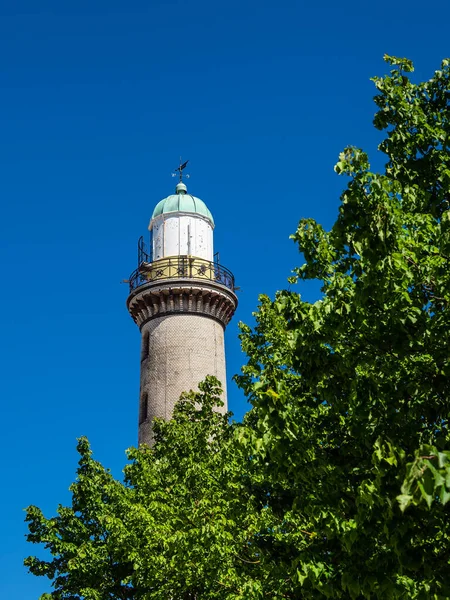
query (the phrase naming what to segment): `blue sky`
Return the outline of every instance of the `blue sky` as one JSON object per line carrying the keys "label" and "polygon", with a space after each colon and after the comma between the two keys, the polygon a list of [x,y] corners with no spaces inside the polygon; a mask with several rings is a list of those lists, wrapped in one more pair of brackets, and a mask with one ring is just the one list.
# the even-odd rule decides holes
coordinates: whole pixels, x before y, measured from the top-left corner
{"label": "blue sky", "polygon": [[[27,574],[21,559],[38,548],[26,546],[23,507],[34,503],[53,515],[58,502],[66,502],[76,466],[75,438],[87,434],[98,458],[118,475],[125,461],[124,449],[136,443],[139,372],[139,333],[124,307],[128,288],[120,283],[136,266],[136,241],[145,231],[154,205],[175,187],[170,175],[179,158],[190,159],[189,191],[205,200],[216,220],[215,243],[223,264],[233,271],[240,287],[238,312],[227,330],[227,364],[229,379],[244,362],[237,337],[237,321],[250,322],[259,292],[271,294],[286,286],[287,276],[300,259],[290,237],[300,217],[313,217],[329,228],[337,215],[340,193],[346,182],[332,171],[340,151],[349,143],[365,148],[378,167],[384,163],[375,150],[381,135],[372,128],[374,89],[369,77],[386,73],[383,53],[409,57],[416,63],[416,78],[429,78],[449,51],[450,4],[446,1],[338,2],[173,1],[113,0],[0,1],[0,169],[1,327],[3,484],[1,496],[0,597],[30,600],[49,588],[47,582]],[[239,419],[247,408],[240,391],[229,381],[229,406]],[[316,287],[302,288],[305,299],[315,299]]]}

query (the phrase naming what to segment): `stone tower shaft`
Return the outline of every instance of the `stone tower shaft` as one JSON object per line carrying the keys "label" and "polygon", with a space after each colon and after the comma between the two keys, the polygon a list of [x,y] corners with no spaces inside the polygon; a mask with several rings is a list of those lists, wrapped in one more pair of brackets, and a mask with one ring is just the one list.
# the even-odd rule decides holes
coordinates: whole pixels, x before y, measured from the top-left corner
{"label": "stone tower shaft", "polygon": [[[138,266],[130,278],[130,294],[127,301],[128,310],[141,331],[141,363],[139,413],[139,443],[152,444],[152,422],[155,417],[169,419],[182,392],[197,389],[198,383],[208,375],[215,375],[221,382],[224,390],[222,411],[227,411],[224,330],[236,310],[237,300],[234,290],[234,278],[231,272],[212,260],[212,232],[214,224],[211,214],[202,201],[186,194],[186,186],[179,182],[176,195],[168,197],[156,206],[149,227],[152,236],[150,254],[146,252],[142,239],[139,241]],[[185,254],[190,250],[197,254]]]}

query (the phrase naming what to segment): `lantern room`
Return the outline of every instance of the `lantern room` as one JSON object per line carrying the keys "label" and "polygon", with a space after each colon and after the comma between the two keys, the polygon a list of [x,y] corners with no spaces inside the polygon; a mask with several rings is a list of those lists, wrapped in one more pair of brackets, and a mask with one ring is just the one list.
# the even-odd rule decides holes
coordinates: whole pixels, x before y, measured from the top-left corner
{"label": "lantern room", "polygon": [[187,187],[183,182],[179,182],[176,187],[176,193],[160,201],[154,209],[149,226],[152,261],[157,261],[166,257],[181,256],[190,256],[199,258],[212,262],[214,257],[213,242],[213,235],[214,221],[211,213],[204,202],[198,198],[187,193]]}

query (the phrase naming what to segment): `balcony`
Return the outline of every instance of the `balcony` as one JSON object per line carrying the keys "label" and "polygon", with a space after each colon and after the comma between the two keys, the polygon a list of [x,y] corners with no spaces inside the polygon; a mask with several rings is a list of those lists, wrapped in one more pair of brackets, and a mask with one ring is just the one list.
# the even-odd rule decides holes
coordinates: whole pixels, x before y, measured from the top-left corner
{"label": "balcony", "polygon": [[129,280],[130,292],[146,284],[157,281],[164,281],[172,279],[190,279],[203,280],[220,284],[234,292],[235,287],[234,276],[229,270],[217,263],[208,261],[197,257],[189,256],[175,256],[165,258],[152,262],[148,262],[144,260],[140,262],[138,267],[131,275]]}

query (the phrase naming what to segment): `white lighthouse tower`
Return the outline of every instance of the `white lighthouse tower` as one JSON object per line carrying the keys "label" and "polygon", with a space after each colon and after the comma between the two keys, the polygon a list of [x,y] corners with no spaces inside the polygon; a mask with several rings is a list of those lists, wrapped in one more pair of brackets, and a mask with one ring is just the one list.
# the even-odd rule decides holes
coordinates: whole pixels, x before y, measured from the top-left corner
{"label": "white lighthouse tower", "polygon": [[198,383],[208,375],[214,375],[221,381],[224,391],[223,400],[227,411],[224,330],[233,315],[237,305],[232,273],[214,261],[213,240],[214,221],[211,213],[203,201],[189,194],[182,180],[183,165],[178,168],[181,177],[174,193],[157,203],[150,220],[150,253],[141,238],[138,244],[138,266],[130,278],[130,294],[127,301],[128,311],[141,330],[141,365],[139,411],[139,443],[152,444],[152,422],[155,417],[169,419],[182,392],[197,389]]}

